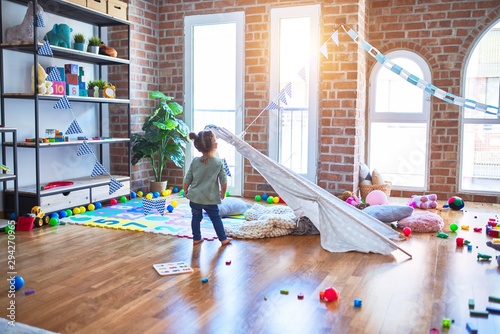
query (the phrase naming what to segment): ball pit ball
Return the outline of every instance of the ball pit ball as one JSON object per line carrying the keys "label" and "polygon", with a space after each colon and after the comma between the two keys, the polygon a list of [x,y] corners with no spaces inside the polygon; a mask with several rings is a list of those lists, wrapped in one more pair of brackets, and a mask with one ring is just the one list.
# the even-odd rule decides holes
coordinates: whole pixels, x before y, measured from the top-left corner
{"label": "ball pit ball", "polygon": [[228,197],[230,196],[230,192],[228,191],[226,191],[225,196]]}
{"label": "ball pit ball", "polygon": [[80,211],[81,214],[86,212],[87,211],[85,207],[83,206],[81,206],[79,207]]}
{"label": "ball pit ball", "polygon": [[338,299],[339,297],[338,292],[332,287],[328,287],[330,288],[325,289],[324,294],[324,299],[328,302],[334,301]]}
{"label": "ball pit ball", "polygon": [[465,205],[465,204],[462,198],[457,196],[452,196],[448,201],[449,207],[454,210],[461,210]]}
{"label": "ball pit ball", "polygon": [[10,233],[8,232],[13,231],[15,230],[15,226],[10,224],[9,224],[7,225],[6,225],[4,229],[5,231],[5,233]]}
{"label": "ball pit ball", "polygon": [[458,225],[456,223],[452,223],[451,225],[450,223],[450,229],[452,232],[456,232],[458,229]]}
{"label": "ball pit ball", "polygon": [[275,204],[279,203],[280,199],[280,198],[276,196],[277,197],[273,197],[273,203],[275,203]]}
{"label": "ball pit ball", "polygon": [[256,202],[260,202],[262,198],[261,197],[260,195],[256,195],[254,199],[255,199]]}
{"label": "ball pit ball", "polygon": [[150,199],[149,200],[153,198],[153,194],[152,193],[148,193],[146,196],[146,199]]}
{"label": "ball pit ball", "polygon": [[167,207],[167,211],[170,213],[172,213],[174,209],[175,208],[171,205],[168,205]]}
{"label": "ball pit ball", "polygon": [[273,202],[273,198],[274,200],[273,196],[269,196],[267,199],[267,203],[270,204],[274,203]]}
{"label": "ball pit ball", "polygon": [[267,201],[268,196],[269,198],[268,194],[265,193],[261,196],[262,200]]}
{"label": "ball pit ball", "polygon": [[59,214],[56,212],[54,212],[50,214],[50,218],[59,218]]}
{"label": "ball pit ball", "polygon": [[172,190],[170,189],[165,190],[167,191],[167,196],[171,195],[172,194]]}
{"label": "ball pit ball", "polygon": [[127,197],[125,196],[121,196],[120,199],[121,204],[122,203],[126,203],[127,201]]}
{"label": "ball pit ball", "polygon": [[24,286],[25,282],[23,278],[24,277],[19,276],[15,276],[10,282],[11,285],[14,285],[15,290],[19,290],[20,289]]}
{"label": "ball pit ball", "polygon": [[92,211],[96,209],[94,208],[96,208],[94,204],[93,205],[92,203],[88,205],[87,208],[88,211]]}
{"label": "ball pit ball", "polygon": [[12,220],[16,220],[16,214],[15,213],[11,213],[10,215],[10,219]]}
{"label": "ball pit ball", "polygon": [[175,200],[174,199],[171,203],[171,205],[175,208],[178,206],[178,202]]}
{"label": "ball pit ball", "polygon": [[73,212],[74,215],[80,214],[80,209],[77,207],[75,207],[72,212]]}
{"label": "ball pit ball", "polygon": [[383,205],[388,203],[387,195],[382,191],[380,190],[372,190],[366,197],[366,202],[370,204],[371,205]]}
{"label": "ball pit ball", "polygon": [[162,190],[161,195],[163,197],[169,196],[168,195],[168,191],[166,190]]}
{"label": "ball pit ball", "polygon": [[117,200],[113,198],[113,199],[110,200],[110,205],[116,205],[117,204]]}
{"label": "ball pit ball", "polygon": [[67,212],[64,210],[60,211],[59,214],[60,218],[64,218],[67,217]]}
{"label": "ball pit ball", "polygon": [[130,194],[130,198],[133,199],[137,197],[137,194],[133,191],[131,191]]}
{"label": "ball pit ball", "polygon": [[95,204],[95,208],[98,209],[102,208],[102,203],[100,202],[96,202]]}
{"label": "ball pit ball", "polygon": [[178,193],[179,191],[180,190],[176,187],[175,187],[172,189],[173,193]]}
{"label": "ball pit ball", "polygon": [[402,231],[405,236],[409,236],[411,233],[412,232],[410,227],[404,227]]}
{"label": "ball pit ball", "polygon": [[184,196],[184,191],[182,188],[179,192],[180,196]]}
{"label": "ball pit ball", "polygon": [[160,195],[160,193],[156,191],[156,192],[153,193],[153,197],[156,198],[158,198]]}
{"label": "ball pit ball", "polygon": [[59,220],[57,218],[53,217],[54,218],[50,218],[49,223],[52,226],[57,226],[59,222]]}
{"label": "ball pit ball", "polygon": [[139,190],[137,193],[138,198],[139,197],[141,197],[145,194],[143,192]]}
{"label": "ball pit ball", "polygon": [[66,209],[66,216],[69,217],[73,215],[73,213],[71,209]]}

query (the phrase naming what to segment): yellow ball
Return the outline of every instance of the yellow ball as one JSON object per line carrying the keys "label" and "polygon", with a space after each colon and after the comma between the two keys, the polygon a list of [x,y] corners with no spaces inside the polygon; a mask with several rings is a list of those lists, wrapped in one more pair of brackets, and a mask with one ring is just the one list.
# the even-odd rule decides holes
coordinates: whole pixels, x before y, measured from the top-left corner
{"label": "yellow ball", "polygon": [[75,215],[80,214],[80,209],[77,207],[76,206],[73,210],[73,214]]}
{"label": "yellow ball", "polygon": [[161,195],[161,196],[165,197],[168,196],[168,191],[166,190],[162,190]]}
{"label": "yellow ball", "polygon": [[154,196],[150,193],[149,192],[146,196],[147,199],[152,199],[153,197]]}
{"label": "yellow ball", "polygon": [[83,206],[81,206],[79,207],[80,213],[85,213],[86,212],[86,208]]}
{"label": "yellow ball", "polygon": [[171,202],[172,205],[175,209],[178,205],[178,202],[174,200],[174,201]]}
{"label": "yellow ball", "polygon": [[87,206],[87,210],[90,211],[96,210],[95,209],[95,205],[94,204],[90,204]]}
{"label": "yellow ball", "polygon": [[273,197],[273,203],[277,204],[278,202],[279,204],[279,197],[275,196],[277,197]]}
{"label": "yellow ball", "polygon": [[142,197],[144,195],[142,191],[138,191],[137,193],[137,197]]}
{"label": "yellow ball", "polygon": [[165,196],[167,196],[171,195],[172,191],[171,189],[167,189],[166,192],[167,195]]}

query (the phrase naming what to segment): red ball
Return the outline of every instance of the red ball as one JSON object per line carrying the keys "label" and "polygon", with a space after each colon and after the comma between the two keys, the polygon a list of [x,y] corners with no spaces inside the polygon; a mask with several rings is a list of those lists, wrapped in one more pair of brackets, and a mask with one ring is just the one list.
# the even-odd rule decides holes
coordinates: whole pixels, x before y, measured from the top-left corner
{"label": "red ball", "polygon": [[405,227],[404,229],[403,227],[403,231],[402,229],[404,235],[407,236],[409,236],[411,233],[412,232],[410,227]]}
{"label": "red ball", "polygon": [[334,301],[338,299],[339,297],[338,292],[332,287],[328,287],[330,288],[325,289],[324,294],[324,299],[328,302]]}
{"label": "red ball", "polygon": [[116,205],[117,204],[117,200],[115,199],[111,199],[110,202],[111,205]]}

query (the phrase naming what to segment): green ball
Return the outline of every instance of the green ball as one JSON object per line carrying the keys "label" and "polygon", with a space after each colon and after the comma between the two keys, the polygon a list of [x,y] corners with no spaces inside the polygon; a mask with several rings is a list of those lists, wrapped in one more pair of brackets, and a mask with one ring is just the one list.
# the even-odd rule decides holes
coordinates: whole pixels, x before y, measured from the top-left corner
{"label": "green ball", "polygon": [[59,221],[57,218],[54,217],[49,220],[49,224],[52,226],[54,226],[58,225]]}
{"label": "green ball", "polygon": [[269,204],[273,204],[274,203],[273,200],[273,196],[269,196],[267,199],[267,203]]}
{"label": "green ball", "polygon": [[67,217],[69,217],[73,215],[73,213],[71,209],[66,209],[65,212],[66,210]]}
{"label": "green ball", "polygon": [[121,196],[120,199],[121,204],[122,203],[126,203],[127,201],[127,197],[125,196]]}
{"label": "green ball", "polygon": [[260,202],[261,200],[261,196],[260,195],[256,195],[255,197],[255,201]]}
{"label": "green ball", "polygon": [[15,226],[10,224],[9,224],[5,226],[5,232],[8,233],[10,232],[8,231],[13,231],[15,230]]}
{"label": "green ball", "polygon": [[451,231],[456,232],[458,229],[458,225],[456,223],[452,223],[451,225],[450,223],[450,229]]}

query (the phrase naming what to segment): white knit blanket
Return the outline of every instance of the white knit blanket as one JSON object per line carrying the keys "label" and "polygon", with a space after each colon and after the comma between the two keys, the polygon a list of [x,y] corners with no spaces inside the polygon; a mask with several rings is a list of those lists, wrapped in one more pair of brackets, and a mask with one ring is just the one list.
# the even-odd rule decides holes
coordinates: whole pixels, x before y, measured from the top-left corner
{"label": "white knit blanket", "polygon": [[225,229],[227,235],[231,237],[246,239],[253,239],[282,236],[290,234],[296,226],[296,217],[293,211],[290,207],[281,205],[271,206],[263,206],[259,204],[255,204],[245,212],[245,217],[246,221],[240,225],[226,226]]}

